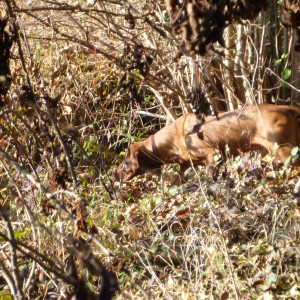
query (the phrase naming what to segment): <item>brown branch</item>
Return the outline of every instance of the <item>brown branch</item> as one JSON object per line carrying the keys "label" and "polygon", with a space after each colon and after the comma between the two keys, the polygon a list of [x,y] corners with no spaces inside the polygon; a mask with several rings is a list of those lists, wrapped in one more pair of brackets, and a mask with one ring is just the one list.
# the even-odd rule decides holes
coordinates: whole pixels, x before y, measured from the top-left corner
{"label": "brown branch", "polygon": [[27,178],[32,183],[37,186],[37,187],[47,198],[55,203],[57,207],[58,208],[65,212],[69,219],[73,221],[75,221],[75,219],[66,209],[46,187],[28,171],[23,167],[21,166],[14,160],[3,150],[0,147],[0,156],[1,156],[5,159]]}
{"label": "brown branch", "polygon": [[8,269],[4,263],[2,259],[0,259],[0,270],[1,268],[0,273],[1,275],[4,279],[8,285],[11,293],[12,295],[16,295],[17,293],[17,289],[13,278],[11,274],[10,270],[8,270]]}
{"label": "brown branch", "polygon": [[[102,0],[102,2],[106,2],[110,4],[114,4],[117,5],[122,6],[122,3],[121,5],[120,0]],[[57,5],[62,6],[67,4],[56,2],[57,1],[43,0],[41,1],[49,4]]]}
{"label": "brown branch", "polygon": [[66,160],[69,167],[70,172],[72,177],[73,183],[75,190],[76,190],[78,186],[77,181],[76,174],[73,165],[70,153],[69,154],[69,150],[63,138],[59,128],[57,124],[57,122],[54,118],[47,105],[47,101],[45,101],[45,104],[46,112],[54,129],[60,142],[66,157]]}
{"label": "brown branch", "polygon": [[[58,277],[62,279],[67,283],[69,284],[73,284],[73,285],[77,283],[77,280],[70,276],[65,276],[63,266],[58,267],[58,261],[55,261],[55,262],[51,260],[46,256],[42,254],[32,247],[25,244],[19,241],[12,240],[8,237],[0,232],[0,237],[4,240],[10,243],[12,247],[16,249],[27,257],[35,261],[46,270],[52,273]],[[24,247],[27,251],[23,250]]]}
{"label": "brown branch", "polygon": [[[102,55],[106,58],[112,61],[116,61],[117,62],[116,58],[112,55],[110,55],[102,50],[98,47],[84,40],[78,38],[73,35],[70,35],[60,31],[57,26],[54,25],[49,22],[45,21],[40,18],[29,12],[27,14],[41,23],[46,26],[53,29],[55,33],[56,33],[63,37],[68,39],[68,40],[86,47]],[[102,41],[101,40],[101,44],[106,46],[110,48],[112,46]]]}
{"label": "brown branch", "polygon": [[13,11],[17,13],[24,13],[42,11],[62,11],[79,12],[83,12],[87,13],[94,12],[102,14],[107,14],[115,16],[124,17],[128,16],[127,15],[126,13],[117,13],[110,11],[98,9],[90,8],[83,8],[79,5],[73,6],[69,5],[65,5],[65,6],[56,7],[42,6],[27,8],[14,8]]}
{"label": "brown branch", "polygon": [[15,295],[16,299],[20,299],[20,300],[25,298],[21,285],[22,280],[21,279],[20,271],[18,267],[18,265],[16,249],[12,244],[16,244],[16,239],[15,241],[14,233],[11,222],[7,216],[4,212],[1,206],[0,207],[0,214],[8,233],[8,238],[10,242],[10,248],[11,258],[10,256],[11,262],[10,269],[11,275],[11,279],[13,279],[15,288]]}
{"label": "brown branch", "polygon": [[300,90],[298,89],[288,82],[284,80],[279,76],[272,70],[270,68],[266,68],[266,71],[271,73],[273,75],[281,82],[286,84],[293,90],[299,93],[300,93]]}

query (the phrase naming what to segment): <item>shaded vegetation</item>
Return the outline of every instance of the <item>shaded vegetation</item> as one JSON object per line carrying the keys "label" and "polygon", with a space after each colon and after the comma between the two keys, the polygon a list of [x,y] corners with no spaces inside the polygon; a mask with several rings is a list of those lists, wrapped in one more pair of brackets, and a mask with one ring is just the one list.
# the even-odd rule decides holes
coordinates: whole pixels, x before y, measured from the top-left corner
{"label": "shaded vegetation", "polygon": [[[259,18],[243,25],[231,24],[231,34],[222,31],[226,48],[216,43],[214,47],[226,56],[220,56],[216,51],[204,57],[185,57],[163,1],[41,1],[4,1],[0,2],[0,93],[2,105],[0,115],[0,298],[9,299],[110,299],[115,295],[115,299],[234,299],[299,298],[299,204],[291,192],[299,173],[288,166],[281,167],[272,157],[262,160],[254,154],[229,160],[214,180],[202,169],[188,182],[180,186],[170,185],[177,173],[177,166],[166,167],[158,174],[151,173],[135,180],[130,185],[121,185],[113,180],[113,168],[117,166],[129,144],[151,134],[179,115],[199,108],[203,98],[209,102],[211,111],[216,112],[266,100],[273,103],[279,103],[300,92],[292,70],[295,56],[291,57],[294,40],[278,21],[280,8],[277,4],[265,20]],[[232,40],[243,41],[230,47],[226,45]],[[292,42],[283,45],[286,38]]]}

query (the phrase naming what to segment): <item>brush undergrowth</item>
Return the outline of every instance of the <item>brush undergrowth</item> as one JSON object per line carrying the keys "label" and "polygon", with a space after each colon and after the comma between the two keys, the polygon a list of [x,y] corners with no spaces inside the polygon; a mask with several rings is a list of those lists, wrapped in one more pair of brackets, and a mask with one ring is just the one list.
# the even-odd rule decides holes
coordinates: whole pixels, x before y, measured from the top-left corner
{"label": "brush undergrowth", "polygon": [[[39,10],[47,1],[16,1],[20,7],[34,6],[35,19],[19,13],[21,49],[14,43],[10,62],[12,86],[5,102],[1,108],[0,137],[0,299],[69,299],[97,299],[97,293],[114,290],[118,299],[299,299],[299,222],[300,212],[297,200],[291,193],[298,176],[297,170],[277,165],[272,159],[263,159],[248,155],[229,160],[212,176],[204,169],[199,169],[194,177],[178,186],[171,185],[177,174],[174,166],[164,167],[161,174],[148,174],[137,178],[127,185],[121,185],[113,180],[113,169],[121,160],[121,154],[129,143],[142,139],[164,126],[165,120],[161,117],[166,111],[155,100],[152,90],[165,91],[165,85],[169,87],[168,102],[175,112],[184,111],[175,97],[189,95],[189,61],[187,57],[177,58],[173,44],[147,28],[143,14],[136,21],[136,30],[129,31],[122,9],[114,10],[117,1],[107,1],[105,8],[109,13],[105,23],[98,15],[103,9],[96,11],[80,11],[78,7],[56,4],[57,10]],[[126,44],[117,34],[132,43],[127,63],[142,63],[131,53],[137,43],[147,41],[149,52],[138,53],[144,59],[145,53],[155,56],[150,76],[145,80],[136,69],[128,72],[95,51],[61,35],[55,29],[100,47],[113,57],[124,60]],[[140,1],[136,7],[150,5],[153,24],[165,25],[164,14],[157,5],[163,1]],[[159,41],[156,51],[151,50],[151,42]],[[33,96],[28,89],[28,77],[32,86]],[[24,60],[19,59],[22,52]]]}
{"label": "brush undergrowth", "polygon": [[[57,208],[49,201],[28,181],[23,179],[20,174],[12,173],[9,182],[1,189],[2,209],[7,212],[17,245],[27,251],[20,253],[18,247],[15,256],[24,290],[29,298],[63,299],[73,290],[67,280],[69,272],[68,261],[76,253],[76,268],[91,291],[100,292],[100,279],[85,265],[79,266],[85,252],[75,245],[80,240],[89,245],[94,256],[109,270],[117,274],[121,292],[117,294],[116,299],[278,299],[296,299],[300,296],[299,283],[299,207],[291,192],[298,174],[296,170],[280,167],[271,160],[262,160],[246,155],[227,162],[213,180],[203,168],[188,182],[178,186],[170,185],[177,172],[171,167],[165,167],[160,175],[153,173],[137,178],[127,185],[114,184],[110,195],[97,180],[81,189],[77,195],[62,189],[54,192],[67,211]],[[2,238],[2,255],[10,256],[8,243]],[[1,282],[1,294],[10,299],[6,284]],[[2,232],[8,231],[6,224],[2,222]],[[21,202],[17,192],[24,194]],[[75,221],[68,213],[76,217]]]}
{"label": "brush undergrowth", "polygon": [[118,244],[130,249],[127,257],[131,262],[130,272],[132,278],[139,286],[124,284],[124,292],[134,299],[143,299],[143,292],[155,299],[271,299],[284,298],[295,299],[299,298],[299,227],[299,207],[291,193],[296,172],[289,169],[283,170],[270,162],[262,162],[247,155],[229,162],[214,182],[203,170],[187,184],[178,187],[170,186],[162,173],[162,179],[150,180],[138,180],[129,188],[124,188],[119,196],[118,206],[123,207],[122,218],[117,222],[120,230],[117,234],[121,240]]}

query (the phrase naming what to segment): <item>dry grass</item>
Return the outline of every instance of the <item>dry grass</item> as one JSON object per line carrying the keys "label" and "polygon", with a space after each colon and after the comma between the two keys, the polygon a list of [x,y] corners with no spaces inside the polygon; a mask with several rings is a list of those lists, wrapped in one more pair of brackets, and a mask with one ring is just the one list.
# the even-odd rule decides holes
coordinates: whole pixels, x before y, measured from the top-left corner
{"label": "dry grass", "polygon": [[[121,295],[120,299],[130,296],[134,299],[143,299],[140,289],[142,286],[147,295],[153,299],[165,298],[170,299],[273,299],[282,297],[299,298],[298,271],[299,266],[298,235],[299,208],[293,200],[290,190],[293,186],[295,174],[282,178],[279,171],[274,171],[272,166],[263,166],[257,161],[252,159],[245,164],[241,161],[228,164],[226,179],[219,178],[217,182],[212,182],[205,174],[201,174],[193,192],[178,191],[173,197],[169,196],[175,191],[166,186],[165,179],[155,187],[156,192],[143,188],[142,195],[130,197],[125,203],[124,211],[128,214],[120,225],[124,241],[120,245],[129,245],[133,250],[130,255],[138,272],[130,269],[132,276],[140,286],[125,288],[125,295]],[[130,187],[130,193],[139,194],[134,188]],[[194,178],[191,184],[196,184]]]}
{"label": "dry grass", "polygon": [[[120,291],[116,294],[115,299],[296,299],[300,298],[299,281],[299,207],[291,194],[298,171],[279,167],[270,159],[262,162],[254,157],[231,160],[222,168],[217,181],[212,181],[203,168],[187,183],[177,187],[170,184],[176,175],[176,166],[164,167],[162,175],[150,174],[138,178],[128,185],[121,185],[113,180],[113,168],[117,166],[128,143],[142,138],[164,126],[165,119],[149,117],[150,113],[160,116],[173,112],[179,115],[188,108],[184,100],[191,91],[190,60],[185,57],[176,60],[176,43],[172,40],[162,3],[157,1],[140,1],[135,7],[137,16],[141,7],[156,8],[150,19],[169,33],[165,39],[140,15],[136,22],[136,29],[130,30],[123,14],[127,11],[126,0],[121,8],[104,1],[100,1],[111,14],[83,10],[30,11],[35,17],[15,9],[20,27],[22,51],[26,68],[34,94],[33,100],[19,87],[28,83],[20,58],[17,43],[12,48],[11,68],[13,84],[1,112],[0,165],[0,299],[32,299],[36,298],[63,299],[86,292],[85,299],[95,299],[97,292],[109,290],[110,285],[117,290],[114,273],[119,283]],[[135,43],[145,43],[142,62],[150,55],[154,58],[149,75],[141,76],[139,69],[130,70],[120,67],[120,58],[124,57],[124,38],[131,42],[131,56]],[[20,3],[21,8],[34,8],[50,4],[43,1]],[[167,95],[166,107],[153,96]],[[105,286],[107,277],[111,283]]]}

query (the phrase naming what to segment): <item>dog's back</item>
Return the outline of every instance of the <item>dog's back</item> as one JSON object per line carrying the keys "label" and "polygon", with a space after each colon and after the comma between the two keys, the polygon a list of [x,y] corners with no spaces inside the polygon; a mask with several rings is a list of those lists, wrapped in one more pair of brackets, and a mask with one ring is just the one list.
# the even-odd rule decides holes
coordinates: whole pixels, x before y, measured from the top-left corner
{"label": "dog's back", "polygon": [[300,107],[296,106],[277,106],[268,104],[255,105],[249,106],[233,111],[220,114],[218,119],[209,119],[202,127],[202,132],[203,140],[211,146],[218,148],[224,153],[228,145],[230,154],[235,156],[242,152],[247,152],[253,150],[260,150],[264,155],[273,151],[275,143],[279,145],[276,155],[283,163],[290,154],[292,148],[296,146],[300,146]]}
{"label": "dog's back", "polygon": [[[296,146],[300,147],[300,106],[278,106],[267,104],[263,104],[245,107],[234,111],[219,114],[219,118],[212,116],[208,116],[204,122],[193,114],[187,114],[180,117],[176,121],[160,130],[153,137],[141,142],[131,145],[123,163],[119,166],[116,178],[126,181],[132,178],[164,163],[179,163],[181,174],[191,163],[194,165],[210,165],[214,164],[215,155],[219,154],[236,156],[244,152],[255,150],[259,150],[264,155],[273,151],[275,144],[279,146],[276,152],[276,156],[281,162],[285,162],[287,158],[291,156],[291,150]],[[300,166],[300,159],[293,164]],[[142,155],[145,150],[148,155]]]}

